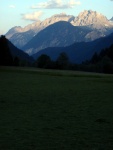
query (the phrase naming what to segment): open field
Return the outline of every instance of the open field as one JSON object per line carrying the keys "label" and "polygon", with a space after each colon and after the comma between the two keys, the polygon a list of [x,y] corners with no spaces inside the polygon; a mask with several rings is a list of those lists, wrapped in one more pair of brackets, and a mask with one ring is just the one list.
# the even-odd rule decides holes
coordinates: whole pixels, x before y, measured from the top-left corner
{"label": "open field", "polygon": [[67,71],[46,70],[42,70],[26,68],[7,68],[1,67],[0,70],[0,150],[113,150],[113,75],[95,74],[79,72]]}

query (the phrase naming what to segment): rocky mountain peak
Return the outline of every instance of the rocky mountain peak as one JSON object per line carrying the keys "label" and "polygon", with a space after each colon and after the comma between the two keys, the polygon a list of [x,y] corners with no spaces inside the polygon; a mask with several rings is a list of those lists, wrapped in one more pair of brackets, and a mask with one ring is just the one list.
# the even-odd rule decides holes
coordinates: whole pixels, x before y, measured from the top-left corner
{"label": "rocky mountain peak", "polygon": [[103,27],[108,27],[110,24],[107,18],[103,15],[102,14],[95,11],[90,10],[86,10],[82,12],[77,16],[73,22],[73,25],[78,26],[92,26],[93,28],[100,29]]}
{"label": "rocky mountain peak", "polygon": [[6,33],[6,36],[8,39],[14,34],[18,32],[22,32],[22,27],[20,26],[16,26],[12,28]]}
{"label": "rocky mountain peak", "polygon": [[48,25],[61,21],[65,21],[70,22],[70,19],[73,19],[75,17],[71,15],[67,15],[64,13],[59,13],[61,14],[56,14],[51,17],[46,19],[42,22],[44,25]]}

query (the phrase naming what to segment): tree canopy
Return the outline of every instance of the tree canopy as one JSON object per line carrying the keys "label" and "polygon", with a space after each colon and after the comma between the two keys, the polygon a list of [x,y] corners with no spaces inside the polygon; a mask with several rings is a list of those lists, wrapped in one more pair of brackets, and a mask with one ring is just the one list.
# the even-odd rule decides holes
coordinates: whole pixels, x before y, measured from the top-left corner
{"label": "tree canopy", "polygon": [[13,58],[10,51],[8,44],[8,40],[4,37],[6,36],[1,36],[0,39],[0,65],[9,66],[13,64]]}

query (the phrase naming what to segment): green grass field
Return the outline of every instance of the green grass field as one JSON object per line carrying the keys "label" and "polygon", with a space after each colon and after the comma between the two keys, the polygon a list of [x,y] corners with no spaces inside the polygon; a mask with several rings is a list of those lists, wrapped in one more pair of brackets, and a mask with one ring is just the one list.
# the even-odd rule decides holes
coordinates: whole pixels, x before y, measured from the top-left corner
{"label": "green grass field", "polygon": [[24,68],[7,68],[1,67],[0,70],[0,150],[113,150],[113,75],[95,74],[79,72],[65,71],[47,70],[43,70]]}

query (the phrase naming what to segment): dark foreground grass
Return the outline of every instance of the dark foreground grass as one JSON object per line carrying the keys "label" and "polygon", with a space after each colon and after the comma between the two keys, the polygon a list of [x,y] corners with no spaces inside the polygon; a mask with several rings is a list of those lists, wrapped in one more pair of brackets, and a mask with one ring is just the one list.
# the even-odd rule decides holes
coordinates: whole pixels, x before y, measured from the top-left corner
{"label": "dark foreground grass", "polygon": [[84,73],[80,73],[64,71],[48,71],[32,69],[28,69],[0,68],[0,150],[113,150],[113,76],[111,75],[90,74]]}

